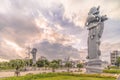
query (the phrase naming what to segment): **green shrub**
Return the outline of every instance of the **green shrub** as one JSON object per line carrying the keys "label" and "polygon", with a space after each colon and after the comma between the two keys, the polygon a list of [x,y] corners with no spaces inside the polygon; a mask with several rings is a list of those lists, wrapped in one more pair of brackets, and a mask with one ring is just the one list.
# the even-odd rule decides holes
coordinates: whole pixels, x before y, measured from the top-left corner
{"label": "green shrub", "polygon": [[115,69],[107,70],[107,69],[102,71],[105,73],[119,74],[120,72],[120,70],[119,69]]}
{"label": "green shrub", "polygon": [[116,66],[110,66],[110,69],[118,69],[118,67]]}

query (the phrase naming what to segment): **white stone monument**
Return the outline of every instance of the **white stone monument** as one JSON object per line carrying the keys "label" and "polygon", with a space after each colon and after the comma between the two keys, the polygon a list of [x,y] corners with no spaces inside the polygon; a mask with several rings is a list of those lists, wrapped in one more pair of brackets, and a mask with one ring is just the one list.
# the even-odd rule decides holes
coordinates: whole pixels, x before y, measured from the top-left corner
{"label": "white stone monument", "polygon": [[87,62],[86,69],[87,73],[101,73],[103,68],[102,66],[102,62],[99,57],[100,57],[101,53],[100,48],[99,50],[100,43],[100,39],[102,35],[104,27],[104,21],[108,19],[107,18],[106,15],[101,16],[100,13],[99,8],[101,7],[97,6],[99,7],[92,7],[89,12],[88,15],[85,25],[87,28],[89,32],[88,35],[88,54],[87,58],[89,61]]}

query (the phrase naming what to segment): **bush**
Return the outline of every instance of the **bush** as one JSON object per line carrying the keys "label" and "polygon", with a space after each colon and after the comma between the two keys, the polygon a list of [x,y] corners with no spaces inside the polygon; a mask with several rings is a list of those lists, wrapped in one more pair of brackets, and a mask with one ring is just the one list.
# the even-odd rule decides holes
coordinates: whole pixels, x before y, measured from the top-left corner
{"label": "bush", "polygon": [[120,72],[120,70],[119,69],[115,69],[107,70],[107,69],[102,71],[105,73],[119,74]]}
{"label": "bush", "polygon": [[110,66],[110,69],[118,69],[118,67],[116,66]]}

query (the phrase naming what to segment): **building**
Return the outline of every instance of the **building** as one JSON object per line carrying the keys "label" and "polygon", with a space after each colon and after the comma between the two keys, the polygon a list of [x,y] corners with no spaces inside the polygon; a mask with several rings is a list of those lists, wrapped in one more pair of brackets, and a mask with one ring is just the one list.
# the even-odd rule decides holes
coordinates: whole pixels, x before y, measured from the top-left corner
{"label": "building", "polygon": [[116,51],[114,51],[110,53],[111,65],[115,65],[117,58],[120,57],[120,51],[114,50]]}

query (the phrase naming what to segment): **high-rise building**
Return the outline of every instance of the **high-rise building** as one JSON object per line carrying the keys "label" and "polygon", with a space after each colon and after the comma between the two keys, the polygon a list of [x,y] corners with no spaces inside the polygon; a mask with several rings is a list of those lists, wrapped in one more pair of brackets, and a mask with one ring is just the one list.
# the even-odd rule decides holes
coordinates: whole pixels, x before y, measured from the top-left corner
{"label": "high-rise building", "polygon": [[116,51],[114,51],[110,53],[111,65],[115,65],[116,62],[118,57],[120,57],[120,51],[114,50]]}

